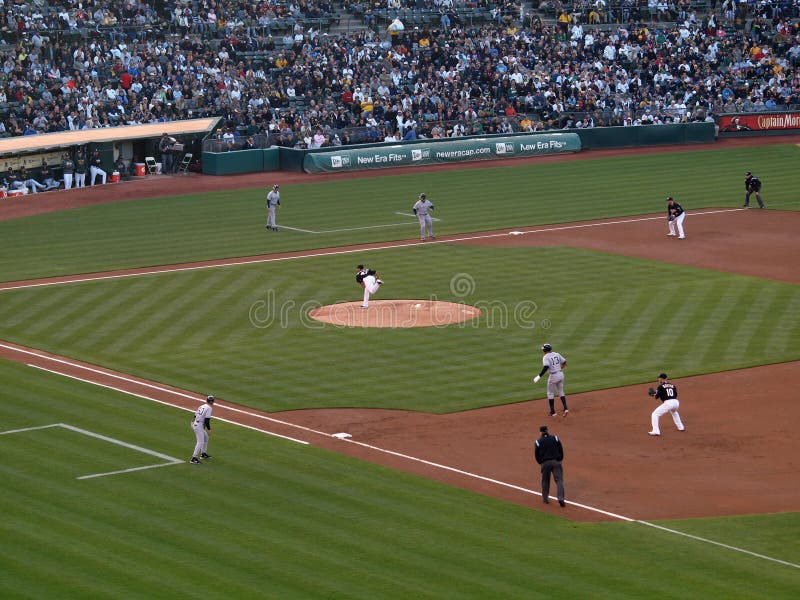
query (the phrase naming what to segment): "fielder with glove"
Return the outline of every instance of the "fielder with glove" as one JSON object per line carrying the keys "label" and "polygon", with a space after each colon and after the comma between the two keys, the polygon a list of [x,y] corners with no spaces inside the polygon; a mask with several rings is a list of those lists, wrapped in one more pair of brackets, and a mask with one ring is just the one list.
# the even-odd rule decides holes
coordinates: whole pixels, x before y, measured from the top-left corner
{"label": "fielder with glove", "polygon": [[683,223],[686,216],[684,209],[670,196],[665,200],[668,204],[667,210],[668,224],[669,231],[668,236],[675,236],[676,234],[675,229],[677,229],[679,239],[685,239],[685,235],[683,227]]}
{"label": "fielder with glove", "polygon": [[668,381],[667,373],[661,373],[659,376],[659,384],[657,388],[650,387],[647,394],[661,401],[661,404],[651,413],[651,429],[648,433],[652,436],[659,436],[660,432],[659,421],[661,416],[668,412],[671,414],[676,427],[680,431],[684,431],[685,427],[682,421],[678,411],[680,405],[678,398],[677,387]]}

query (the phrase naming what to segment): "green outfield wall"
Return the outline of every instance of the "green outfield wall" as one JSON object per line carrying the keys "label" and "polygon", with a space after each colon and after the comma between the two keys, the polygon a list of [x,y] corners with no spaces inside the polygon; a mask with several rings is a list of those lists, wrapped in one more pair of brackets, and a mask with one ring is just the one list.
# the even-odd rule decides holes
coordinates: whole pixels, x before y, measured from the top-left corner
{"label": "green outfield wall", "polygon": [[715,123],[683,123],[679,124],[573,129],[566,131],[551,131],[503,136],[478,136],[453,139],[421,140],[389,144],[381,143],[313,150],[276,147],[266,149],[225,152],[204,152],[202,164],[204,174],[220,175],[279,170],[312,173],[344,172],[358,170],[461,162],[534,156],[603,148],[647,146],[673,144],[711,143],[716,139]]}
{"label": "green outfield wall", "polygon": [[243,150],[224,152],[203,152],[202,168],[203,174],[216,175],[227,175],[280,170],[280,148],[275,148]]}
{"label": "green outfield wall", "polygon": [[322,173],[423,165],[534,156],[579,151],[581,147],[580,137],[575,133],[541,133],[520,136],[478,137],[439,141],[430,140],[412,144],[383,144],[379,146],[352,148],[337,148],[333,151],[308,152],[303,159],[303,170],[308,173]]}

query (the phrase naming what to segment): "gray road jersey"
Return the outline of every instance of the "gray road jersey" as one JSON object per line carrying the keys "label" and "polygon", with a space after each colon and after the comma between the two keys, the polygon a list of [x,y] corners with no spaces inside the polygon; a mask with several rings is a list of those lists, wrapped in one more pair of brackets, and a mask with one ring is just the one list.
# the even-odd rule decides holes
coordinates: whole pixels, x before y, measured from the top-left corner
{"label": "gray road jersey", "polygon": [[566,364],[566,359],[557,352],[551,351],[543,356],[543,365],[548,367],[548,372],[551,374],[562,372],[562,365]]}
{"label": "gray road jersey", "polygon": [[429,209],[433,206],[431,202],[427,200],[419,200],[414,204],[413,208],[416,209],[418,216],[425,216],[429,214]]}
{"label": "gray road jersey", "polygon": [[269,209],[277,205],[280,201],[280,197],[279,193],[274,191],[270,191],[267,196],[267,205]]}

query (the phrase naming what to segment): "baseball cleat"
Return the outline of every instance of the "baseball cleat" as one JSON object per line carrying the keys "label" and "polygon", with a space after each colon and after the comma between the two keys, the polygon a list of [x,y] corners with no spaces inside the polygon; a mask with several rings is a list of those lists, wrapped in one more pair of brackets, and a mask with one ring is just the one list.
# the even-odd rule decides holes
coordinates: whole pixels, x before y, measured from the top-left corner
{"label": "baseball cleat", "polygon": [[199,459],[196,457],[192,457],[190,461],[191,464],[201,464]]}
{"label": "baseball cleat", "polygon": [[208,459],[212,458],[211,455],[210,455],[205,452],[204,452],[199,456],[203,459]]}
{"label": "baseball cleat", "polygon": [[543,498],[543,503],[548,504],[549,504],[549,499],[547,498]]}
{"label": "baseball cleat", "polygon": [[679,239],[686,239],[686,236],[679,236]]}
{"label": "baseball cleat", "polygon": [[560,499],[559,504],[561,507],[565,507],[566,504],[565,501],[561,500]]}
{"label": "baseball cleat", "polygon": [[563,412],[563,416],[565,416],[565,417],[569,414],[569,410],[567,409],[566,408]]}
{"label": "baseball cleat", "polygon": [[673,237],[677,234],[673,233],[669,233],[666,235],[670,236],[674,236]]}
{"label": "baseball cleat", "polygon": [[649,430],[648,435],[655,436],[660,436],[660,433],[658,432],[650,431]]}
{"label": "baseball cleat", "polygon": [[551,417],[555,417],[558,415],[554,412],[553,412],[548,415]]}

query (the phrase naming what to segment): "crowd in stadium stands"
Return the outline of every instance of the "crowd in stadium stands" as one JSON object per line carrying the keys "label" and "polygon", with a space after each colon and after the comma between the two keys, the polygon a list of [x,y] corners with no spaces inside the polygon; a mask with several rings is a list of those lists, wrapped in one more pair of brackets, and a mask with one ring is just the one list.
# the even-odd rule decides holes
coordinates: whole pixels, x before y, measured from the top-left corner
{"label": "crowd in stadium stands", "polygon": [[[5,0],[0,75],[0,135],[12,136],[222,115],[227,128],[223,136],[228,147],[239,148],[249,133],[270,144],[301,147],[551,129],[711,120],[713,114],[779,109],[800,105],[800,4],[797,0],[723,1],[698,14],[687,0],[589,0],[536,2],[530,13],[511,1],[389,0],[333,5],[331,0],[257,1],[210,0],[142,2],[138,0],[39,0],[22,4]],[[344,8],[357,16],[378,15],[348,33],[329,33],[323,28]],[[437,17],[415,22],[408,8],[436,11]],[[484,20],[466,20],[464,10],[484,11]]]}

